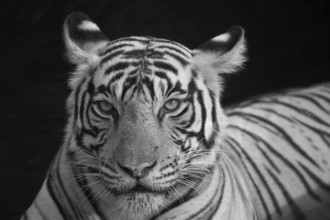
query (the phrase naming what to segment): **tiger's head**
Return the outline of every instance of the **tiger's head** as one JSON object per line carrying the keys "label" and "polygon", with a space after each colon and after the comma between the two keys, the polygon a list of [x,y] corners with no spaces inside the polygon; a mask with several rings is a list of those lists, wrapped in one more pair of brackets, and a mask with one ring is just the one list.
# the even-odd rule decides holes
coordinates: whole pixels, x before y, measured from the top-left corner
{"label": "tiger's head", "polygon": [[212,39],[193,51],[175,42],[149,37],[129,37],[111,41],[101,32],[98,26],[82,13],[72,13],[67,17],[64,27],[64,34],[69,60],[76,66],[69,83],[72,90],[67,106],[70,117],[67,127],[67,153],[71,163],[86,177],[87,186],[95,197],[95,202],[105,207],[109,204],[108,210],[121,210],[124,219],[143,219],[156,214],[175,203],[185,200],[202,191],[207,186],[206,179],[211,175],[219,154],[221,143],[221,135],[226,125],[226,120],[219,102],[222,89],[222,75],[237,70],[245,60],[244,53],[245,49],[243,29],[239,27],[233,27],[226,33]]}

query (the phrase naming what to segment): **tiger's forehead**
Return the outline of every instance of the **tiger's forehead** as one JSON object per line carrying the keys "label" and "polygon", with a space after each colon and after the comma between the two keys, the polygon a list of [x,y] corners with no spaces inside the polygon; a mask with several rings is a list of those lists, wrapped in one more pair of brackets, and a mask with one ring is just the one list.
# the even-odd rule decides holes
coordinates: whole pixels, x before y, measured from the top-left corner
{"label": "tiger's forehead", "polygon": [[189,59],[191,58],[191,51],[186,47],[176,42],[164,39],[160,39],[152,37],[127,37],[125,38],[121,38],[111,42],[107,45],[107,48],[104,54],[118,50],[131,50],[135,51],[136,50],[140,51],[139,50],[150,53],[152,51],[161,53],[162,52],[167,52],[170,50],[179,54]]}
{"label": "tiger's forehead", "polygon": [[156,87],[161,88],[164,93],[172,87],[180,80],[182,89],[188,86],[184,84],[191,78],[191,73],[190,68],[192,59],[192,55],[189,49],[178,43],[167,40],[160,39],[149,37],[129,37],[116,40],[109,43],[103,52],[98,69],[95,83],[106,86],[108,91],[123,99],[125,94],[118,95],[118,89],[119,87],[126,91],[131,87],[133,90],[137,87],[146,87],[154,96],[154,91]]}
{"label": "tiger's forehead", "polygon": [[[140,61],[141,65],[145,61],[153,61],[157,63],[162,61],[172,63],[174,66],[177,61],[180,65],[185,66],[191,62],[192,55],[190,50],[184,46],[178,43],[167,40],[150,37],[126,37],[128,38],[123,38],[110,42],[106,47],[102,55],[101,66],[108,64],[112,64],[115,62],[125,62],[127,63],[131,61],[133,65]],[[107,73],[112,70],[109,68]],[[146,63],[147,64],[154,64],[152,63]]]}

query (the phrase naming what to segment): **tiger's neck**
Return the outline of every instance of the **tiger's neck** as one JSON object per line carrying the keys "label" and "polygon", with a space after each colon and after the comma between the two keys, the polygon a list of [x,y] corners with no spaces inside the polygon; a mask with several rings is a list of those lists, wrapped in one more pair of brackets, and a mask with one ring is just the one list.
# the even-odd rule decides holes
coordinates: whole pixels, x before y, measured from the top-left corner
{"label": "tiger's neck", "polygon": [[205,191],[197,195],[193,198],[170,210],[157,218],[155,219],[160,220],[171,219],[175,220],[188,219],[192,220],[199,219],[217,219],[240,220],[244,219],[247,220],[251,220],[255,218],[255,214],[253,205],[245,179],[241,173],[241,169],[236,165],[232,159],[224,155],[220,160],[218,165],[216,165],[212,176],[209,180],[210,183]]}

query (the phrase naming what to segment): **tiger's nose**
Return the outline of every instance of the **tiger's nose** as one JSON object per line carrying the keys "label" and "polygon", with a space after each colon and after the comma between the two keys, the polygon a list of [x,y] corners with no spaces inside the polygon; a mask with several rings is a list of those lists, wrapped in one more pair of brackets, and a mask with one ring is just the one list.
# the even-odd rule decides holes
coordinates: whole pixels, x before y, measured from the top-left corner
{"label": "tiger's nose", "polygon": [[136,164],[122,163],[118,162],[118,166],[127,174],[135,178],[139,178],[143,177],[149,173],[156,165],[156,161],[152,162],[145,162],[140,164],[134,165]]}

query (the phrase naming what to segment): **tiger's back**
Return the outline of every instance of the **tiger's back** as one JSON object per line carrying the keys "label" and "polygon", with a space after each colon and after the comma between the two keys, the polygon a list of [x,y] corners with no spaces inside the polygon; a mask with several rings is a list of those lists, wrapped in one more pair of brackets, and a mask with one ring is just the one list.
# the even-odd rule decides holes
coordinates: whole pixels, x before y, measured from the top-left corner
{"label": "tiger's back", "polygon": [[303,89],[293,89],[252,99],[227,109],[226,114],[229,118],[229,124],[227,130],[226,144],[243,163],[244,173],[249,180],[255,203],[260,219],[330,219],[330,82]]}

